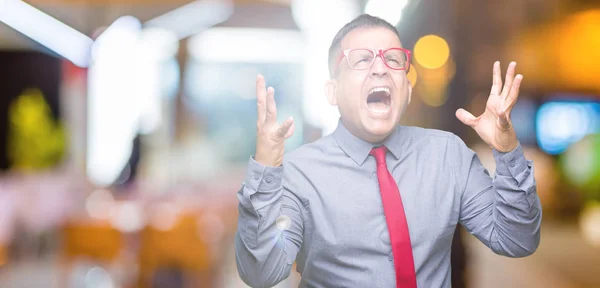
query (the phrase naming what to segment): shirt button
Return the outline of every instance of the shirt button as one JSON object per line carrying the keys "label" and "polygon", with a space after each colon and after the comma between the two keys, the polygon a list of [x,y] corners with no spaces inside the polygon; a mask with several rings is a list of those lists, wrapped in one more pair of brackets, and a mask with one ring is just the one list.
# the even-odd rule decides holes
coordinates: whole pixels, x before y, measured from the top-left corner
{"label": "shirt button", "polygon": [[254,179],[257,180],[260,178],[260,175],[257,173],[254,174]]}
{"label": "shirt button", "polygon": [[389,255],[388,258],[389,261],[393,261],[393,256],[391,255]]}
{"label": "shirt button", "polygon": [[272,177],[267,177],[266,180],[267,183],[271,183],[272,181]]}
{"label": "shirt button", "polygon": [[509,166],[512,167],[516,166],[515,165],[515,161],[513,160],[512,160],[509,162]]}

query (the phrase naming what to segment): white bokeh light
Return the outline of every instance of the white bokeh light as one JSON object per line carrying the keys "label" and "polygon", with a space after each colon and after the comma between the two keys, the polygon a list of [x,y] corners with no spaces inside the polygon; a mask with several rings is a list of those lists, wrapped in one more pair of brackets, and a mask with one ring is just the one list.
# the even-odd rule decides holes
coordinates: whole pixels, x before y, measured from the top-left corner
{"label": "white bokeh light", "polygon": [[93,218],[98,219],[108,220],[111,214],[114,207],[114,199],[110,191],[102,189],[98,189],[91,193],[86,200],[85,206],[89,216]]}
{"label": "white bokeh light", "polygon": [[579,227],[583,237],[585,241],[593,247],[600,248],[600,203],[596,202],[592,202],[592,204],[587,205],[583,210],[581,214],[580,219]]}
{"label": "white bokeh light", "polygon": [[136,232],[142,229],[145,224],[145,220],[143,216],[143,211],[141,205],[135,202],[131,201],[124,201],[117,204],[115,209],[111,216],[110,221],[111,225],[120,231],[124,233],[131,233]]}
{"label": "white bokeh light", "polygon": [[104,268],[100,267],[94,267],[87,272],[85,278],[85,288],[111,288],[115,287],[114,281],[111,276]]}
{"label": "white bokeh light", "polygon": [[248,63],[267,63],[271,62],[284,63],[299,63],[303,62],[305,41],[303,35],[299,32],[294,30],[276,29],[248,28],[215,27],[207,30],[191,37],[188,42],[188,52],[193,59],[202,62],[214,62],[237,63],[241,62]]}
{"label": "white bokeh light", "polygon": [[302,31],[319,34],[335,32],[348,22],[360,14],[360,8],[357,1],[339,0],[291,0],[292,15],[296,24]]}
{"label": "white bokeh light", "polygon": [[141,24],[135,17],[125,16],[116,20],[96,41],[92,49],[92,56],[93,60],[88,72],[88,111],[87,172],[91,181],[98,185],[109,185],[118,178],[120,172],[128,161],[132,148],[132,140],[136,134],[138,116],[135,96],[137,92],[132,84],[132,75],[135,75],[135,58],[139,34],[141,30]]}
{"label": "white bokeh light", "polygon": [[171,31],[156,27],[143,29],[139,20],[131,16],[125,16],[118,19],[99,36],[92,48],[92,62],[88,73],[89,87],[88,108],[87,175],[95,185],[106,186],[114,183],[128,162],[132,149],[133,140],[137,134],[150,134],[158,128],[161,122],[162,107],[161,102],[164,92],[163,66],[174,58],[179,48],[176,35]]}
{"label": "white bokeh light", "polygon": [[339,115],[337,108],[329,105],[324,94],[324,85],[329,78],[328,63],[328,51],[332,40],[339,29],[362,12],[357,1],[337,0],[291,0],[292,14],[295,22],[305,35],[307,40],[304,73],[304,86],[303,113],[308,124],[320,128],[323,134],[329,134],[336,128]]}
{"label": "white bokeh light", "polygon": [[69,60],[74,64],[80,67],[88,67],[90,58],[90,51],[93,41],[91,38],[29,4],[19,0],[0,0],[0,21],[65,58]]}
{"label": "white bokeh light", "polygon": [[286,215],[280,215],[276,220],[276,225],[278,228],[279,229],[283,231],[288,230],[291,226],[291,219]]}
{"label": "white bokeh light", "polygon": [[365,7],[365,13],[374,16],[381,18],[385,20],[394,26],[398,25],[401,19],[402,14],[402,10],[408,2],[408,0],[369,0]]}

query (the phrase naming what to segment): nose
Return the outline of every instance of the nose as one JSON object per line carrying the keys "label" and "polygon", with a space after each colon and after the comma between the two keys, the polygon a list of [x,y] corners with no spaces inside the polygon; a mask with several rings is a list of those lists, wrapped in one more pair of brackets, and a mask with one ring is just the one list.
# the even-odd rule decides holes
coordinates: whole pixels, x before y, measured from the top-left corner
{"label": "nose", "polygon": [[388,69],[386,65],[384,63],[382,57],[378,55],[375,59],[373,64],[371,68],[371,75],[374,76],[383,76],[387,74],[388,73]]}

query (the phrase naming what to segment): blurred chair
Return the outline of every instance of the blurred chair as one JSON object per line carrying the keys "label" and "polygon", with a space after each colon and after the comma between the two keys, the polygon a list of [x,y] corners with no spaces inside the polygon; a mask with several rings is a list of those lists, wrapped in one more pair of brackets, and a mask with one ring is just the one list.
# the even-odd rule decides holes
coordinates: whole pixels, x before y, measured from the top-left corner
{"label": "blurred chair", "polygon": [[0,269],[6,265],[8,261],[8,257],[7,248],[6,244],[2,243],[0,243]]}
{"label": "blurred chair", "polygon": [[[212,272],[214,268],[211,259],[211,251],[208,243],[201,238],[199,233],[202,229],[201,224],[198,220],[198,215],[183,213],[177,216],[174,225],[165,229],[158,229],[148,224],[141,233],[139,256],[139,269],[138,287],[173,287],[177,286],[190,287],[212,287],[215,279]],[[162,276],[170,279],[157,279]]]}
{"label": "blurred chair", "polygon": [[125,242],[122,233],[112,226],[107,222],[93,222],[69,222],[64,225],[62,231],[62,241],[61,262],[62,268],[61,283],[60,287],[68,287],[68,277],[72,271],[73,265],[77,260],[90,260],[101,265],[111,265],[117,262],[124,248]]}

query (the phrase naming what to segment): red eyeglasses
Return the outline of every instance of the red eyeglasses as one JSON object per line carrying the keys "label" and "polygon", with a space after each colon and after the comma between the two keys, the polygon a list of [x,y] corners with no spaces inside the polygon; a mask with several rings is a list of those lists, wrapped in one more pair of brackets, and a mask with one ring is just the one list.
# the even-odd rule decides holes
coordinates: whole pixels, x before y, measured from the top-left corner
{"label": "red eyeglasses", "polygon": [[376,58],[380,57],[385,65],[392,70],[406,70],[407,74],[410,67],[410,60],[411,54],[410,50],[399,48],[390,48],[385,50],[379,49],[368,49],[361,48],[357,49],[344,50],[341,54],[333,71],[336,73],[343,58],[346,58],[349,67],[354,70],[365,70],[370,68],[374,63]]}

